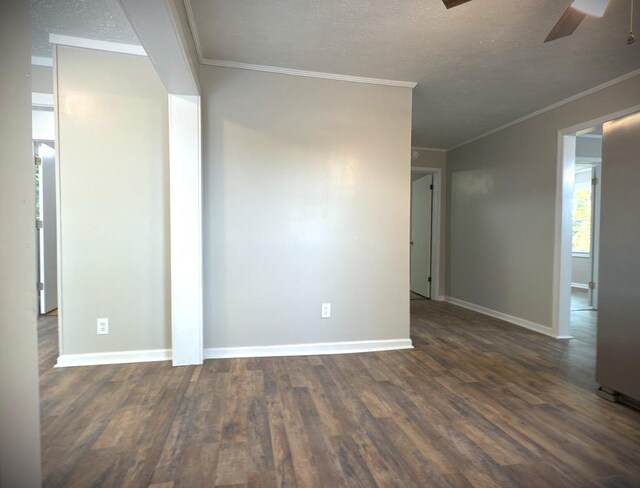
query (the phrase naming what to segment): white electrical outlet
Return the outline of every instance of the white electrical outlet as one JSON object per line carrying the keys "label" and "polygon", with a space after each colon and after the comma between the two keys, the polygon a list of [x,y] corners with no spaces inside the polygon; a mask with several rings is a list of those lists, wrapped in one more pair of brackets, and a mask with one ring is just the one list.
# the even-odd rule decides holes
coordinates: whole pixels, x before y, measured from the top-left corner
{"label": "white electrical outlet", "polygon": [[98,318],[97,321],[97,334],[100,335],[105,335],[109,334],[109,319],[107,318]]}
{"label": "white electrical outlet", "polygon": [[321,318],[330,318],[331,316],[331,303],[323,303],[321,307]]}

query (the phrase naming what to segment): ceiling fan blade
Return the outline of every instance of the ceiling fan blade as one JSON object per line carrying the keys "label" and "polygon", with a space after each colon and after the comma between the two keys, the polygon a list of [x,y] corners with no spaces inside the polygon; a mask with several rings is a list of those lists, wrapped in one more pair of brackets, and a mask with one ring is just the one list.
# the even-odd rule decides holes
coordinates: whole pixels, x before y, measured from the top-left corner
{"label": "ceiling fan blade", "polygon": [[548,35],[544,42],[554,41],[553,40],[571,35],[585,18],[587,14],[570,6],[564,13]]}
{"label": "ceiling fan blade", "polygon": [[585,13],[597,17],[602,17],[606,11],[610,0],[574,0],[571,6],[572,7]]}
{"label": "ceiling fan blade", "polygon": [[454,7],[465,3],[470,1],[472,0],[443,0],[443,2],[447,9],[453,8]]}

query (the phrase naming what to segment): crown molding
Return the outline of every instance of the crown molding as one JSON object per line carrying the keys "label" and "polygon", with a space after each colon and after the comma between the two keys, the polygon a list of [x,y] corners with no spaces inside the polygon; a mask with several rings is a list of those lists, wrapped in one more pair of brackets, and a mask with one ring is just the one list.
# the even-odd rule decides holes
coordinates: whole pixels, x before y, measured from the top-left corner
{"label": "crown molding", "polygon": [[540,115],[595,93],[640,75],[640,69],[638,69],[585,91],[579,93],[573,96],[560,101],[539,110],[531,113],[499,127],[454,146],[448,149],[449,152],[503,130]]}
{"label": "crown molding", "polygon": [[447,149],[440,148],[420,147],[416,146],[412,146],[411,148],[412,150],[423,151],[442,152],[447,152]]}
{"label": "crown molding", "polygon": [[264,65],[260,65],[240,62],[221,60],[213,60],[204,58],[192,6],[190,0],[184,0],[188,23],[191,30],[199,60],[202,65],[232,68],[274,73],[296,76],[308,77],[341,81],[400,87],[409,88],[416,88],[417,82],[411,82],[363,77],[311,71],[286,68]]}
{"label": "crown molding", "polygon": [[195,18],[190,0],[184,0],[185,12],[186,10],[188,24],[193,38],[196,51],[199,61],[202,63],[203,58],[201,45],[200,43],[198,31],[196,25]]}
{"label": "crown molding", "polygon": [[52,44],[98,50],[103,51],[142,56],[147,56],[146,52],[142,46],[115,42],[98,40],[55,34],[49,34],[49,42]]}
{"label": "crown molding", "polygon": [[50,67],[54,66],[53,65],[53,59],[49,57],[32,56],[31,59],[31,64],[35,66]]}
{"label": "crown molding", "polygon": [[370,78],[311,71],[252,64],[232,61],[220,60],[201,59],[201,64],[212,66],[232,68],[273,73],[305,77],[328,79],[332,80],[350,82],[409,88],[415,88],[418,83],[412,82]]}

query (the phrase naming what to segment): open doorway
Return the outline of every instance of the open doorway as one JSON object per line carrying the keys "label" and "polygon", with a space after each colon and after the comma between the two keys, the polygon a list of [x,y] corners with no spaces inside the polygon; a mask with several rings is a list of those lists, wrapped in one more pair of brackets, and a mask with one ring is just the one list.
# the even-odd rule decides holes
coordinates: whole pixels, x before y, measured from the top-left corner
{"label": "open doorway", "polygon": [[600,211],[601,193],[600,188],[602,168],[602,123],[569,135],[575,138],[574,175],[572,203],[571,281],[570,324],[570,334],[575,337],[586,335],[595,339],[597,320],[599,246],[600,224]]}
{"label": "open doorway", "polygon": [[[554,301],[552,325],[553,335],[558,338],[573,338],[573,318],[578,314],[590,313],[594,338],[596,333],[596,325],[600,294],[600,208],[602,203],[606,204],[607,196],[600,198],[602,181],[607,179],[607,162],[603,154],[603,127],[608,122],[638,112],[640,106],[635,106],[558,131],[558,180],[556,200],[556,227],[554,277]],[[582,212],[576,213],[579,201],[574,208],[575,193],[582,189]],[[573,265],[578,259],[582,259],[579,265],[585,273],[581,274]],[[581,258],[575,255],[583,251]]]}
{"label": "open doorway", "polygon": [[411,248],[410,257],[411,261],[410,278],[411,299],[431,299],[432,263],[432,230],[433,198],[433,173],[419,173],[413,172],[412,177],[411,202]]}
{"label": "open doorway", "polygon": [[[59,305],[58,290],[58,195],[56,179],[57,161],[55,138],[54,107],[54,99],[53,94],[33,91],[32,124],[34,179],[36,201],[34,218],[36,231],[36,285],[38,292],[38,308],[39,312],[38,329],[41,366],[48,367],[54,364],[59,352],[58,335],[58,309]],[[48,74],[45,68],[40,67],[39,74],[44,75]]]}
{"label": "open doorway", "polygon": [[439,294],[440,206],[440,192],[441,170],[437,168],[425,168],[413,167],[411,174],[411,205],[410,258],[410,295],[412,300],[438,299]]}
{"label": "open doorway", "polygon": [[40,314],[44,315],[57,312],[58,305],[57,268],[56,192],[55,171],[55,146],[53,141],[34,140],[35,181],[36,207],[37,251],[38,293]]}

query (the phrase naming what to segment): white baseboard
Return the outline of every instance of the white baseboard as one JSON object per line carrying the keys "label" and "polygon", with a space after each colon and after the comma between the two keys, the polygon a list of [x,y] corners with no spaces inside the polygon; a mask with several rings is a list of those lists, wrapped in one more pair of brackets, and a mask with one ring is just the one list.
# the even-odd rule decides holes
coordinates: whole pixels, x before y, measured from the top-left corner
{"label": "white baseboard", "polygon": [[171,359],[171,349],[162,349],[160,350],[146,350],[81,354],[71,354],[59,356],[55,367],[64,367],[85,366],[102,365],[145,362],[164,361]]}
{"label": "white baseboard", "polygon": [[[413,348],[410,338],[393,340],[362,341],[268,346],[218,348],[204,348],[204,359],[292,356],[358,353],[393,350],[408,349]],[[59,356],[55,368],[63,367],[86,366],[132,363],[162,361],[171,360],[172,356],[170,348],[162,350],[148,350],[64,355]]]}
{"label": "white baseboard", "polygon": [[320,355],[357,353],[407,349],[413,348],[411,339],[397,339],[395,340],[383,340],[304,344],[288,345],[220,348],[204,348],[204,359],[229,358],[240,358],[263,357]]}
{"label": "white baseboard", "polygon": [[572,288],[588,290],[589,288],[588,284],[576,283],[572,282],[571,285]]}
{"label": "white baseboard", "polygon": [[[556,338],[551,328],[543,325],[497,311],[478,305],[451,297],[446,297],[446,301],[454,305],[458,306],[484,314],[527,329],[536,332],[552,337]],[[556,337],[559,338],[569,338],[567,337]]]}
{"label": "white baseboard", "polygon": [[441,295],[436,298],[435,297],[435,301],[439,301],[443,302],[447,300],[447,297],[443,295]]}

